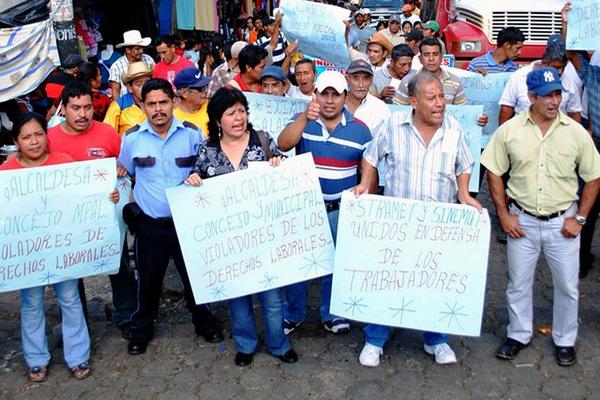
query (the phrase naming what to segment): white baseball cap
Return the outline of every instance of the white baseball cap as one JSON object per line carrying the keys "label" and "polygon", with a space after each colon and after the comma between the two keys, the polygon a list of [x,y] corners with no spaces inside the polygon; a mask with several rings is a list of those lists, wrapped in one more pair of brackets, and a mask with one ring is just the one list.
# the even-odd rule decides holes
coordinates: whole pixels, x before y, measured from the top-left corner
{"label": "white baseball cap", "polygon": [[316,80],[315,85],[315,89],[321,94],[326,88],[330,87],[336,90],[340,94],[348,90],[347,82],[345,77],[340,72],[331,70],[326,70],[320,74]]}

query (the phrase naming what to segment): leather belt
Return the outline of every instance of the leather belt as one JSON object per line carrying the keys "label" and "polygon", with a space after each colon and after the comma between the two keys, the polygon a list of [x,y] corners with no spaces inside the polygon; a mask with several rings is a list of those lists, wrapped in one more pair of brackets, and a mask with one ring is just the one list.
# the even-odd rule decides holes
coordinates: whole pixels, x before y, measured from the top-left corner
{"label": "leather belt", "polygon": [[514,199],[510,199],[508,204],[511,204],[524,213],[535,218],[539,220],[546,221],[556,218],[562,215],[567,211],[565,210],[560,211],[547,215],[543,216],[539,215],[536,215],[526,210],[517,203]]}
{"label": "leather belt", "polygon": [[338,210],[339,210],[340,204],[339,202],[333,202],[331,203],[325,203],[326,211],[328,212],[332,212]]}
{"label": "leather belt", "polygon": [[158,218],[154,218],[149,216],[144,213],[143,212],[141,216],[143,220],[147,222],[151,225],[158,228],[165,229],[169,229],[174,228],[174,223],[172,218],[170,217]]}

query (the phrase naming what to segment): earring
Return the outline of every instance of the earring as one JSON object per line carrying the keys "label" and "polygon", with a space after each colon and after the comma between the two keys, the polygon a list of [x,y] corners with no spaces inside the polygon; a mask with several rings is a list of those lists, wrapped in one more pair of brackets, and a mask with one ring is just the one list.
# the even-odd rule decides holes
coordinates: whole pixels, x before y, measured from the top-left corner
{"label": "earring", "polygon": [[219,132],[218,133],[220,139],[222,136],[222,129],[219,125]]}

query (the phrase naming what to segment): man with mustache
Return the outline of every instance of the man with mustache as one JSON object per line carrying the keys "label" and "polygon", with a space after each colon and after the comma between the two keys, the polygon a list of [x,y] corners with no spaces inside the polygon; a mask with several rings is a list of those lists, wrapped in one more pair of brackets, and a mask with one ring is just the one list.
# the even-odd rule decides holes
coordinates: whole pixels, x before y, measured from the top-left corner
{"label": "man with mustache", "polygon": [[[93,120],[92,90],[86,82],[76,81],[66,85],[61,96],[61,110],[65,118],[64,122],[48,130],[48,139],[53,151],[69,154],[76,161],[81,161],[114,157],[119,157],[121,138],[111,126],[104,123]],[[127,247],[125,246],[122,253],[120,269],[117,275],[109,275],[112,289],[114,311],[113,316],[113,321],[126,337],[128,328],[130,314],[134,311],[137,306],[135,276],[129,264]],[[84,311],[87,315],[84,284],[81,278],[79,287]]]}
{"label": "man with mustache", "polygon": [[[305,111],[295,116],[278,137],[278,146],[284,152],[296,147],[298,154],[312,152],[319,178],[334,242],[336,240],[339,206],[342,192],[355,186],[358,178],[358,169],[364,150],[371,139],[371,133],[365,124],[352,116],[344,107],[348,89],[346,80],[342,74],[336,71],[325,71],[320,74],[315,83],[315,91]],[[284,290],[286,301],[284,305],[284,332],[288,334],[295,330],[306,317],[306,305],[307,285],[305,281],[288,286]],[[335,334],[350,332],[350,323],[346,320],[330,314],[330,305],[332,282],[332,274],[321,279],[321,295],[320,314],[324,329]]]}
{"label": "man with mustache", "polygon": [[165,193],[166,188],[179,185],[187,178],[195,162],[200,142],[204,140],[201,130],[189,122],[183,122],[173,117],[174,99],[175,95],[172,86],[167,80],[156,78],[146,82],[142,89],[142,107],[148,119],[128,132],[124,138],[118,163],[130,176],[135,177],[134,198],[141,212],[136,218],[135,257],[138,274],[137,289],[139,306],[131,316],[130,339],[127,350],[130,355],[138,355],[145,352],[154,332],[154,320],[157,318],[164,276],[171,256],[182,280],[187,309],[191,312],[196,334],[212,344],[224,340],[222,332],[212,315],[208,304],[196,305]]}
{"label": "man with mustache", "polygon": [[[413,77],[407,88],[412,112],[399,112],[393,113],[365,151],[361,166],[361,182],[354,190],[357,195],[374,192],[374,187],[377,180],[377,167],[383,160],[385,167],[384,195],[426,201],[467,204],[482,211],[482,205],[469,194],[468,187],[473,163],[466,137],[456,119],[445,116],[446,100],[443,85],[439,78],[428,72],[420,72]],[[364,329],[365,343],[358,360],[363,366],[374,367],[379,365],[384,346],[391,336],[393,328],[369,323]],[[457,363],[456,355],[448,343],[448,334],[424,332],[424,351],[434,356],[437,364]]]}
{"label": "man with mustache", "polygon": [[[499,127],[493,135],[482,155],[481,162],[487,169],[487,180],[502,228],[508,234],[507,247],[508,286],[506,292],[509,320],[506,340],[496,353],[497,358],[510,360],[530,344],[533,334],[533,320],[532,287],[539,253],[543,251],[552,274],[554,293],[552,335],[557,363],[562,366],[573,365],[576,361],[575,343],[578,329],[578,284],[580,233],[600,188],[600,158],[591,137],[583,127],[560,110],[563,87],[558,71],[551,67],[539,67],[528,73],[526,80],[530,107]],[[578,200],[578,174],[585,184]],[[509,175],[507,186],[508,202],[502,177],[507,171]]]}

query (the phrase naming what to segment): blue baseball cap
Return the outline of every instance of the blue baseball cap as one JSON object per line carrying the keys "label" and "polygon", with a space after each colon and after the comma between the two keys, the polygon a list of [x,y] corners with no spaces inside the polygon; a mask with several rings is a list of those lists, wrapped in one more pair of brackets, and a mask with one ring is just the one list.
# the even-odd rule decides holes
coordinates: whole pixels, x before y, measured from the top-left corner
{"label": "blue baseball cap", "polygon": [[188,67],[178,72],[173,81],[174,86],[178,89],[188,88],[186,87],[201,88],[207,86],[213,78],[204,76],[198,68],[194,67]]}
{"label": "blue baseball cap", "polygon": [[266,67],[262,70],[262,71],[259,77],[259,81],[266,77],[270,77],[274,78],[283,82],[285,82],[286,78],[285,74],[281,67],[273,65]]}
{"label": "blue baseball cap", "polygon": [[565,90],[561,83],[560,77],[557,70],[551,67],[539,67],[528,73],[526,80],[528,91],[529,91],[541,96],[546,96],[554,91],[561,90],[561,91]]}

